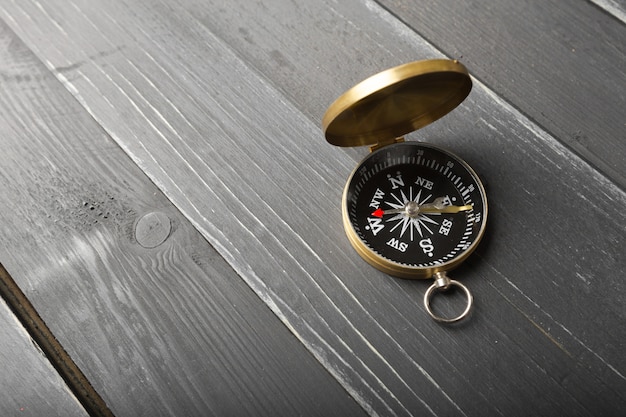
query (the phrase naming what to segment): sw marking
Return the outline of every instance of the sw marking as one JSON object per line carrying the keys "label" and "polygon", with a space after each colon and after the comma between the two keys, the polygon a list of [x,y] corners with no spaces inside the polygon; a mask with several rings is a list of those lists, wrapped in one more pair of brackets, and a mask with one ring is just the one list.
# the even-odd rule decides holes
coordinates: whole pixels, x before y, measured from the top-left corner
{"label": "sw marking", "polygon": [[408,247],[408,244],[400,241],[395,238],[391,238],[386,244],[391,247],[404,253]]}

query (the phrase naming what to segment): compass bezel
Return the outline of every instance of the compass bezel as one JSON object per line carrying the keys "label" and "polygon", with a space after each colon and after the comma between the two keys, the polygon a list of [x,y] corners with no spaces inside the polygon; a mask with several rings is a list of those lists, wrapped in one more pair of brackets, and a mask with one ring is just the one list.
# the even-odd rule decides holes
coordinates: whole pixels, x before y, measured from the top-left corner
{"label": "compass bezel", "polygon": [[[345,232],[352,246],[363,259],[375,268],[392,276],[411,279],[427,279],[433,277],[436,273],[450,271],[457,267],[471,255],[477,247],[485,232],[488,212],[488,204],[484,186],[478,175],[464,160],[448,150],[435,145],[411,141],[402,143],[389,145],[369,154],[357,165],[348,178],[342,196],[342,215]],[[389,152],[391,147],[404,146],[412,146],[429,148],[443,153],[460,165],[467,171],[477,185],[483,207],[481,224],[475,238],[468,248],[459,253],[448,261],[437,265],[424,267],[403,264],[387,258],[377,253],[368,246],[358,234],[350,218],[348,195],[351,186],[356,174],[366,162],[380,152]]]}

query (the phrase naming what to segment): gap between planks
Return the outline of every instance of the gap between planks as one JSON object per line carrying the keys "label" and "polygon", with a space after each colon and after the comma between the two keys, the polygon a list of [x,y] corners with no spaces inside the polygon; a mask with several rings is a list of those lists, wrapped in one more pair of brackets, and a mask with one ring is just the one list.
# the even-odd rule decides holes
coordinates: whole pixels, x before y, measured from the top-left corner
{"label": "gap between planks", "polygon": [[30,336],[39,347],[59,374],[67,384],[69,388],[91,417],[115,417],[111,411],[84,375],[52,333],[33,306],[2,264],[0,264],[0,295],[27,331]]}

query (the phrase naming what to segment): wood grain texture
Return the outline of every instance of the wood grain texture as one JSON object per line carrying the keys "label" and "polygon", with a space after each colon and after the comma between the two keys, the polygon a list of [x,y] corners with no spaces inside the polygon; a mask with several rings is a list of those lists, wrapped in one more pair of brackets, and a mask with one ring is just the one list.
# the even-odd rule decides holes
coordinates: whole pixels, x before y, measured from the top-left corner
{"label": "wood grain texture", "polygon": [[626,1],[622,0],[591,0],[594,4],[621,21],[626,23]]}
{"label": "wood grain texture", "polygon": [[[477,81],[469,99],[451,115],[411,137],[449,147],[472,165],[486,182],[492,210],[487,238],[469,262],[454,273],[474,291],[477,304],[471,320],[451,329],[429,321],[419,301],[426,287],[425,283],[392,279],[369,268],[351,248],[341,229],[339,202],[344,181],[366,151],[336,149],[325,143],[318,122],[327,105],[344,90],[372,73],[409,60],[442,55],[434,47],[373,2],[315,0],[299,3],[277,0],[271,3],[245,2],[215,3],[190,1],[178,6],[163,2],[48,2],[1,2],[2,16],[93,116],[315,356],[372,415],[550,415],[557,411],[569,415],[618,415],[626,406],[626,387],[624,283],[616,273],[626,269],[623,253],[626,196],[620,188],[561,144],[562,138],[548,133],[495,92]],[[485,70],[477,62],[469,71]]]}
{"label": "wood grain texture", "polygon": [[[575,1],[557,4],[546,3],[540,0],[493,2],[481,0],[463,2],[419,1],[419,7],[411,0],[380,0],[381,4],[436,47],[459,59],[473,69],[473,75],[489,86],[498,94],[575,152],[622,188],[626,190],[626,93],[626,22],[605,12],[589,1]],[[613,13],[620,15],[619,8],[612,7]]]}
{"label": "wood grain texture", "polygon": [[[202,237],[116,145],[79,104],[4,24],[0,24],[0,143],[2,150],[0,169],[0,258],[59,340],[117,416],[196,415],[200,416],[363,415],[363,411],[245,284]],[[22,390],[29,378],[18,379],[18,368],[5,367],[3,358],[1,408],[12,412],[3,415],[21,415],[15,406],[21,405],[27,410],[49,410],[38,415],[61,415],[68,400],[47,384],[40,369],[41,382],[32,385],[36,392]],[[12,360],[17,367],[33,358],[32,348]],[[15,341],[3,337],[0,346]],[[66,415],[77,412],[68,407]],[[1,314],[2,324],[9,316]],[[42,363],[33,363],[34,371]]]}
{"label": "wood grain texture", "polygon": [[4,301],[0,298],[0,361],[2,368],[0,375],[0,416],[87,416],[86,412],[71,393],[62,379],[31,339]]}

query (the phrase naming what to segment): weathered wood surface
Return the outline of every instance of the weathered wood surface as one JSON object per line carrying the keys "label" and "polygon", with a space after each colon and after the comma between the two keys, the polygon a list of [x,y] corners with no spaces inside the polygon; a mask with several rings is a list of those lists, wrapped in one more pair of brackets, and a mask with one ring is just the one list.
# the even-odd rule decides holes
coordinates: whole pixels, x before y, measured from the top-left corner
{"label": "weathered wood surface", "polygon": [[[116,416],[207,415],[360,415],[364,412],[330,374],[321,366],[98,125],[44,65],[1,22],[0,27],[0,143],[2,147],[0,179],[0,258],[60,341]],[[33,346],[19,357],[14,349],[4,349],[22,341],[2,329],[10,317],[0,310],[2,367],[0,405],[3,415],[71,415],[77,411],[67,407],[67,394],[49,386],[54,377],[47,376],[33,357]],[[32,392],[24,386],[32,378],[42,378],[40,383],[32,383]],[[19,380],[19,372],[39,371]]]}
{"label": "weathered wood surface", "polygon": [[[442,55],[459,58],[463,51],[433,41],[440,51],[399,19],[371,1],[243,2],[111,2],[103,3],[56,1],[46,3],[1,1],[1,16],[121,147],[209,241],[244,280],[355,399],[372,415],[547,415],[619,415],[626,407],[626,360],[623,353],[626,336],[625,284],[618,274],[626,269],[623,170],[614,160],[623,154],[623,116],[612,104],[592,94],[584,99],[594,110],[585,117],[606,134],[585,151],[571,142],[568,123],[579,122],[570,102],[580,97],[574,85],[591,92],[598,81],[586,78],[578,60],[571,61],[573,81],[565,82],[559,101],[533,103],[528,92],[518,97],[505,78],[480,76],[469,99],[451,115],[410,137],[447,146],[468,161],[487,183],[491,211],[487,236],[476,254],[454,274],[470,287],[478,300],[472,319],[452,329],[431,322],[419,302],[427,283],[392,279],[369,268],[352,250],[341,229],[339,202],[344,181],[366,151],[337,149],[325,144],[318,123],[327,105],[340,93],[369,74],[403,62]],[[596,22],[613,18],[601,9],[576,4],[586,12],[570,30],[596,34],[589,44],[619,46],[625,28],[607,20],[607,31],[597,31]],[[532,61],[551,45],[544,42],[502,52],[499,70],[508,69],[505,62]],[[623,66],[605,67],[616,100],[623,97]],[[154,299],[176,297],[187,287],[167,287],[159,280]],[[472,73],[489,74],[488,61],[477,60],[468,65]],[[550,80],[530,67],[526,71],[548,92]],[[147,290],[141,286],[129,305],[142,305]],[[484,25],[468,27],[475,40]],[[555,16],[568,15],[556,5],[550,5]],[[453,27],[452,14],[439,17]],[[508,25],[506,20],[493,19],[493,25]],[[601,153],[605,166],[591,155]],[[540,112],[554,115],[539,121]],[[146,367],[155,359],[143,356]],[[155,270],[169,268],[165,260]],[[593,55],[606,64],[605,55]]]}
{"label": "weathered wood surface", "polygon": [[68,390],[66,385],[53,367],[32,341],[30,337],[8,307],[4,300],[0,299],[0,362],[1,366],[0,379],[0,416],[86,416],[87,414],[83,408]]}
{"label": "weathered wood surface", "polygon": [[[524,114],[575,152],[622,188],[626,190],[626,93],[626,22],[618,19],[625,15],[623,5],[595,4],[590,1],[574,1],[559,6],[539,0],[495,2],[480,0],[465,1],[450,7],[450,2],[431,0],[420,1],[418,8],[411,0],[379,0],[387,9],[439,49],[460,59],[473,70],[473,75],[499,93],[502,98],[521,110]],[[603,6],[614,15],[597,10]]]}

